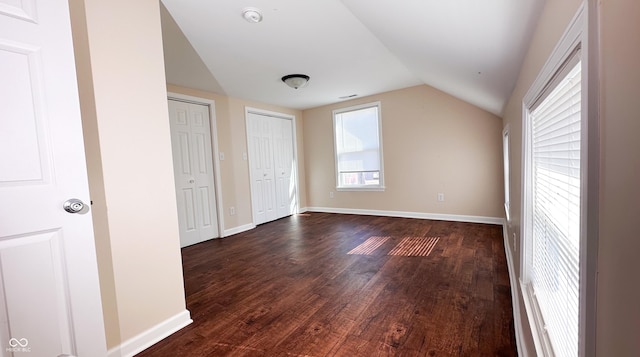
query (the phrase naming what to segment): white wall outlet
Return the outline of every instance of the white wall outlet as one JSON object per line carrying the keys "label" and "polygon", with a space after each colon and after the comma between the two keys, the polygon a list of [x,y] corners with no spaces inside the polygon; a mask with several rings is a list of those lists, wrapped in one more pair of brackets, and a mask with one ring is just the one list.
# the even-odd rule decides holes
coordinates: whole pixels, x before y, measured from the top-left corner
{"label": "white wall outlet", "polygon": [[233,206],[229,207],[230,216],[231,215],[235,215],[236,213],[235,207]]}
{"label": "white wall outlet", "polygon": [[444,193],[438,193],[437,196],[437,201],[440,202],[444,202],[445,198],[444,197]]}
{"label": "white wall outlet", "polygon": [[335,192],[331,191],[329,193],[329,198],[333,199],[334,197],[334,193]]}
{"label": "white wall outlet", "polygon": [[221,161],[225,160],[225,156],[224,152],[219,152],[219,157],[220,161]]}

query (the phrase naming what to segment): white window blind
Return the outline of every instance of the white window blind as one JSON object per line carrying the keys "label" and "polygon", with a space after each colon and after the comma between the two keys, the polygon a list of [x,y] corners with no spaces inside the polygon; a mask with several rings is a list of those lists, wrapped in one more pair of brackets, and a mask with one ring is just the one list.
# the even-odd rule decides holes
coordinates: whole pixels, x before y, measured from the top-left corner
{"label": "white window blind", "polygon": [[374,103],[364,107],[348,108],[334,112],[334,125],[336,158],[337,178],[338,188],[357,188],[382,187],[382,167],[380,134],[379,103]]}
{"label": "white window blind", "polygon": [[543,94],[530,110],[531,132],[530,172],[531,176],[531,210],[530,225],[531,245],[529,274],[528,278],[533,297],[541,316],[545,334],[556,356],[578,356],[580,274],[579,269],[581,182],[581,66],[578,52],[570,59],[552,80]]}

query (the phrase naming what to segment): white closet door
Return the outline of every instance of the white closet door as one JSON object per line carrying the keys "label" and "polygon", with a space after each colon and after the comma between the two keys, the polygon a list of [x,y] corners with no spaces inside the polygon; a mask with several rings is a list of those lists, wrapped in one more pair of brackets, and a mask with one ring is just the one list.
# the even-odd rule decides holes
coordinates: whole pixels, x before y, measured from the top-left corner
{"label": "white closet door", "polygon": [[280,218],[291,215],[295,206],[295,187],[293,177],[293,145],[292,124],[290,120],[278,118],[270,118],[272,123],[272,128],[274,147],[274,160],[276,188],[276,201],[277,217]]}
{"label": "white closet door", "polygon": [[180,239],[182,247],[219,237],[215,197],[209,111],[208,107],[204,105],[169,100],[169,104],[176,193],[180,228]]}
{"label": "white closet door", "polygon": [[284,118],[280,118],[248,112],[247,117],[248,139],[252,197],[254,224],[260,224],[291,215],[295,209],[295,205],[297,201],[293,167],[294,163],[293,148],[293,134],[292,121]]}
{"label": "white closet door", "polygon": [[249,153],[250,171],[251,178],[252,202],[255,224],[261,224],[272,220],[277,219],[276,205],[275,200],[276,195],[275,188],[275,174],[273,162],[273,157],[271,127],[270,118],[252,113],[248,113]]}

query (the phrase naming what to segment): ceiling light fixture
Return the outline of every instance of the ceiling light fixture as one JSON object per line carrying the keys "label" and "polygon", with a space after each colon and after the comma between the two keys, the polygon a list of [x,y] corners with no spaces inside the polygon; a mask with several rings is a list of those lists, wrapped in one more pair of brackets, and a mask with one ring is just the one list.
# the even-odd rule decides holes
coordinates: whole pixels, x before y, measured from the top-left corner
{"label": "ceiling light fixture", "polygon": [[282,77],[281,80],[290,87],[296,89],[303,87],[307,84],[310,78],[308,75],[300,74],[291,74]]}
{"label": "ceiling light fixture", "polygon": [[243,9],[242,15],[244,19],[248,22],[253,23],[258,23],[262,21],[263,17],[260,10],[256,8],[250,7]]}

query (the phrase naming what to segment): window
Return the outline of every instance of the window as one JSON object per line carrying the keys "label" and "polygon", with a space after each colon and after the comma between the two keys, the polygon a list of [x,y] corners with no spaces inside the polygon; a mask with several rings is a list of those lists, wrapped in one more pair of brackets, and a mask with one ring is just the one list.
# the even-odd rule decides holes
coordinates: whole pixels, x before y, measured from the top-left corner
{"label": "window", "polygon": [[510,202],[509,169],[510,169],[509,162],[509,126],[507,125],[503,131],[503,156],[504,178],[504,204],[506,217],[507,221],[510,221]]}
{"label": "window", "polygon": [[539,78],[525,98],[523,150],[524,155],[522,236],[524,241],[523,250],[522,286],[525,303],[534,334],[538,355],[553,356],[578,356],[580,348],[581,260],[580,262],[582,213],[583,177],[583,162],[582,128],[586,117],[582,112],[582,68],[580,42],[573,41],[563,52],[564,56],[553,56],[549,64],[558,63],[543,82]]}
{"label": "window", "polygon": [[336,175],[337,189],[352,190],[384,190],[383,183],[380,102],[367,104],[333,111],[334,126],[336,165]]}

